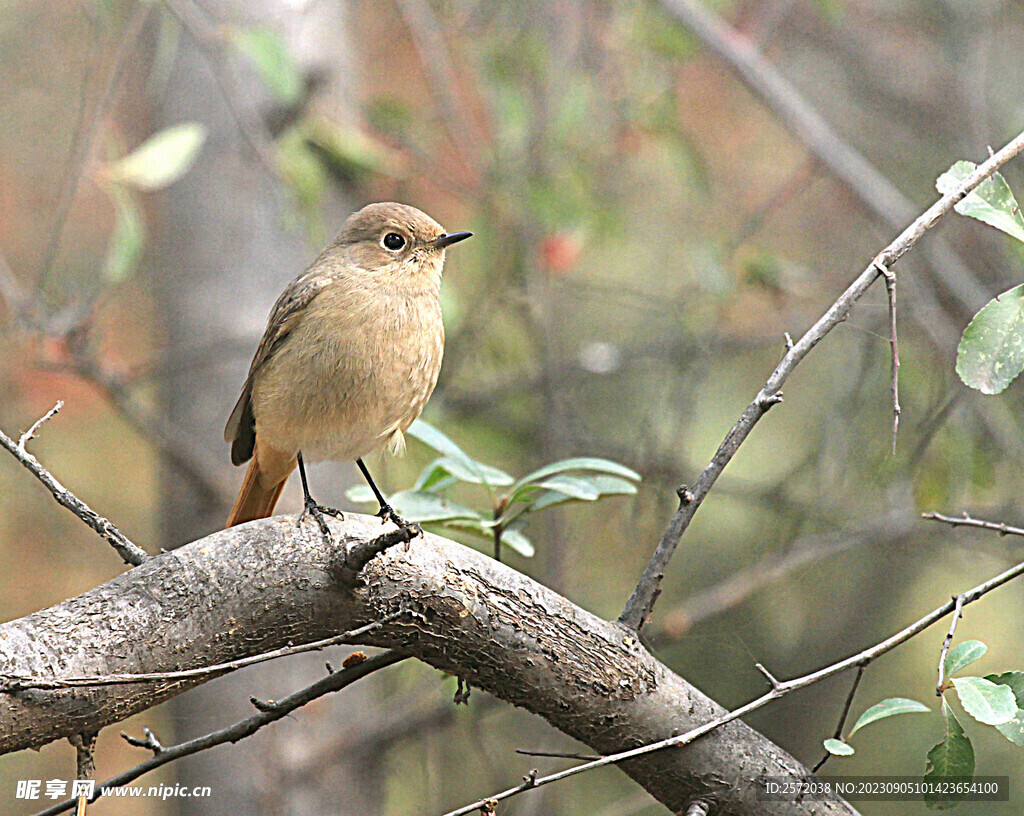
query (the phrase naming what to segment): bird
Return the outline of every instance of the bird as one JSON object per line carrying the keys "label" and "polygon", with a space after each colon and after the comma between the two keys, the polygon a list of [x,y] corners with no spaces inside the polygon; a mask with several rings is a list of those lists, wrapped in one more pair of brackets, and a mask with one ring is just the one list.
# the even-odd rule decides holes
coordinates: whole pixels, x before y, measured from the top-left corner
{"label": "bird", "polygon": [[355,461],[381,506],[378,515],[403,527],[410,525],[389,506],[362,459],[370,453],[388,447],[394,454],[404,451],[404,433],[422,411],[437,382],[444,349],[444,330],[439,299],[445,249],[472,236],[471,232],[448,232],[426,213],[404,203],[372,203],[349,216],[338,235],[284,291],[276,301],[224,433],[234,465],[249,463],[226,527],[270,516],[291,473],[298,466],[304,495],[304,514],[311,513],[327,536],[323,514],[340,515],[339,511],[319,505],[310,495],[304,461]]}

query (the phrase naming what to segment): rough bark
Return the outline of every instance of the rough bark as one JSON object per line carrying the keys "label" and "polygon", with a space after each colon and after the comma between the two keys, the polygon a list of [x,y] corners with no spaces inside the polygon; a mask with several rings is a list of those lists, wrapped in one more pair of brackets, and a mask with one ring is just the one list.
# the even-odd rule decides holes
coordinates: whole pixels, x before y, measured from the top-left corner
{"label": "rough bark", "polygon": [[[682,733],[723,713],[721,707],[652,657],[626,629],[593,616],[531,579],[470,549],[433,535],[391,548],[367,564],[354,588],[343,580],[346,547],[380,534],[379,520],[349,515],[345,522],[332,522],[336,542],[326,544],[312,522],[297,527],[294,517],[279,517],[220,532],[158,557],[78,597],[0,627],[0,663],[8,673],[51,676],[165,671],[214,664],[278,647],[331,636],[402,609],[404,615],[365,637],[366,645],[397,647],[498,697],[540,715],[561,730],[604,754]],[[759,774],[796,775],[807,773],[792,757],[741,722],[734,722],[685,748],[667,750],[631,761],[622,769],[676,813],[697,795],[721,802],[720,813],[798,814],[853,813],[846,803],[779,803],[756,801],[752,782]],[[116,722],[203,681],[168,682],[0,694],[0,752],[17,750]]]}

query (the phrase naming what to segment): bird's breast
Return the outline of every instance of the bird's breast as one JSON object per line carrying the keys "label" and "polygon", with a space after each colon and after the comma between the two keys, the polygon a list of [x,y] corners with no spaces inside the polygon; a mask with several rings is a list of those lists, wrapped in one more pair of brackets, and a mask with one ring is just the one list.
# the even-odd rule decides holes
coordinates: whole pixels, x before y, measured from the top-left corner
{"label": "bird's breast", "polygon": [[385,293],[333,292],[327,290],[311,303],[303,319],[274,355],[254,388],[253,402],[258,434],[277,447],[299,450],[310,460],[327,459],[352,460],[361,457],[395,438],[420,414],[436,383],[443,353],[444,333],[437,292],[415,293],[389,292]]}

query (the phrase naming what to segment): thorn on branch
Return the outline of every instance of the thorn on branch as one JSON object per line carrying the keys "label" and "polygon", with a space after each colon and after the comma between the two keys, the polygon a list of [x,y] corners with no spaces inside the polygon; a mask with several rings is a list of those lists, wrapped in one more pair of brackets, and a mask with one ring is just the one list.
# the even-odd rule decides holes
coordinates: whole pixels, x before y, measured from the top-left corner
{"label": "thorn on branch", "polygon": [[273,701],[263,701],[254,696],[250,696],[250,702],[255,708],[261,712],[266,713],[275,712],[278,708],[278,704]]}
{"label": "thorn on branch", "polygon": [[756,400],[756,404],[763,412],[767,412],[770,408],[779,403],[783,402],[783,395],[781,391],[770,394],[760,393]]}
{"label": "thorn on branch", "polygon": [[778,689],[781,684],[762,663],[755,663],[755,667],[769,682],[773,689]]}
{"label": "thorn on branch", "polygon": [[41,417],[19,438],[18,445],[18,449],[23,453],[27,453],[26,446],[29,441],[36,437],[38,431],[42,425],[58,413],[64,407],[64,400],[58,400],[56,404],[46,414]]}
{"label": "thorn on branch", "polygon": [[693,493],[687,485],[682,484],[677,488],[676,493],[680,503],[680,508],[693,502],[695,497]]}
{"label": "thorn on branch", "polygon": [[538,775],[538,769],[531,769],[531,771],[522,777],[522,787],[524,790],[532,788],[536,786]]}
{"label": "thorn on branch", "polygon": [[788,352],[792,351],[794,347],[794,342],[789,332],[784,332],[785,347]]}
{"label": "thorn on branch", "polygon": [[155,757],[160,754],[165,750],[160,742],[151,730],[147,727],[143,727],[145,739],[136,738],[131,736],[125,732],[121,732],[121,737],[129,744],[136,747],[145,748],[152,751]]}

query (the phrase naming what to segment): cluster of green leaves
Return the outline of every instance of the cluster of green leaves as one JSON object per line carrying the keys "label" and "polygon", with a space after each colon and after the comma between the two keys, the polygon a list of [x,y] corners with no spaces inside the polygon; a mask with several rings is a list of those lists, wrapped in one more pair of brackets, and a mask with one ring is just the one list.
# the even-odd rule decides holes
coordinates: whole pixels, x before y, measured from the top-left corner
{"label": "cluster of green leaves", "polygon": [[[536,550],[521,530],[530,515],[546,508],[571,502],[594,501],[604,496],[635,494],[640,475],[617,462],[593,457],[564,459],[544,466],[518,479],[499,469],[472,458],[442,432],[418,419],[406,432],[440,454],[424,468],[412,488],[387,497],[389,504],[405,519],[422,524],[433,523],[469,532],[493,542],[495,556],[499,560],[502,544],[529,558]],[[478,510],[452,500],[448,493],[459,485],[475,486],[489,501],[489,506]],[[375,502],[373,494],[367,486],[358,486],[347,491],[346,497],[353,502]]]}
{"label": "cluster of green leaves", "polygon": [[[1024,671],[1013,671],[983,676],[953,676],[986,653],[988,647],[979,640],[962,642],[948,651],[943,664],[942,713],[945,729],[944,738],[928,752],[924,781],[939,781],[952,778],[968,780],[974,776],[975,758],[973,746],[944,694],[950,688],[954,689],[964,711],[979,723],[994,727],[1015,745],[1024,746]],[[861,715],[845,738],[824,740],[824,746],[830,754],[847,757],[855,752],[848,740],[861,728],[879,720],[906,713],[928,713],[932,710],[922,703],[906,698],[889,698],[870,707]],[[962,799],[951,794],[935,794],[925,797],[926,805],[938,809],[948,809],[959,803]]]}
{"label": "cluster of green leaves", "polygon": [[[993,299],[976,314],[963,333],[958,350],[956,371],[964,383],[987,394],[1000,394],[1024,369],[1024,284],[1012,288]],[[983,221],[1024,244],[1024,216],[1008,184],[999,173],[995,173],[955,206],[956,212]],[[969,161],[960,161],[937,179],[936,187],[945,195],[953,190],[977,168]]]}
{"label": "cluster of green leaves", "polygon": [[108,163],[101,168],[97,180],[110,198],[115,210],[115,222],[104,263],[104,276],[107,281],[114,283],[127,279],[135,270],[145,245],[146,236],[144,219],[135,193],[163,189],[178,180],[191,168],[206,138],[206,128],[199,123],[185,122],[159,131],[130,153]]}

